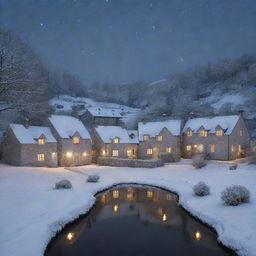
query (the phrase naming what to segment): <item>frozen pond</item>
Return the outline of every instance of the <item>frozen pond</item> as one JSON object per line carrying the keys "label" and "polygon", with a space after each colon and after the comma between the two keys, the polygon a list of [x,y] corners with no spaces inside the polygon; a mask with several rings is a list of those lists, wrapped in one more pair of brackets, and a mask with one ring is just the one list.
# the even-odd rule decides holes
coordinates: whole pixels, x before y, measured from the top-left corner
{"label": "frozen pond", "polygon": [[177,198],[175,195],[163,190],[151,187],[120,186],[99,194],[95,205],[88,215],[80,219],[66,228],[53,240],[44,256],[82,256],[87,255],[94,256],[131,256],[151,256],[159,255],[163,256],[178,255],[205,255],[209,256],[224,255],[229,255],[217,242],[216,234],[210,229],[193,218],[177,205]]}

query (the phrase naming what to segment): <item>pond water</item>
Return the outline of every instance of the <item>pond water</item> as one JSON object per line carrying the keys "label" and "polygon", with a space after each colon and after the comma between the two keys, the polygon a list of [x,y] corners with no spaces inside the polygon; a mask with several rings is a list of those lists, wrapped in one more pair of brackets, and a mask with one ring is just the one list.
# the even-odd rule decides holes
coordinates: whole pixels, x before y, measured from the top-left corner
{"label": "pond water", "polygon": [[154,256],[159,255],[163,256],[178,255],[205,255],[209,256],[222,255],[229,255],[217,242],[216,234],[211,230],[190,216],[181,208],[177,205],[177,197],[173,194],[163,190],[151,187],[141,187],[127,186],[114,188],[98,195],[96,204],[87,216],[83,217],[63,230],[51,243],[46,251],[45,256],[126,256]]}

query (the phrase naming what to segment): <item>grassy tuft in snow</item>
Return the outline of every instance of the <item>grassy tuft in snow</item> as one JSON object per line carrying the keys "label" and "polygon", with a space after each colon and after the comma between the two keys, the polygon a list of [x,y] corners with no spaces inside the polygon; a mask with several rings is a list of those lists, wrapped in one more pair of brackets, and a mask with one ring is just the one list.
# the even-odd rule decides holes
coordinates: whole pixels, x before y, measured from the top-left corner
{"label": "grassy tuft in snow", "polygon": [[200,182],[196,184],[193,188],[194,194],[198,196],[205,196],[210,194],[210,189],[208,185],[204,182]]}

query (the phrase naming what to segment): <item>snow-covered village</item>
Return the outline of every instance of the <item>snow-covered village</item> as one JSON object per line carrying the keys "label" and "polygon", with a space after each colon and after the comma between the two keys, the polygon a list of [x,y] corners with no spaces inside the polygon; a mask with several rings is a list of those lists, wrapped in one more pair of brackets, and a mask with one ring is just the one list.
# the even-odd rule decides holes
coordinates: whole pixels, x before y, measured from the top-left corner
{"label": "snow-covered village", "polygon": [[0,256],[114,256],[225,255],[256,256],[256,55],[255,50],[256,2],[252,0],[222,1],[144,0],[0,0]]}

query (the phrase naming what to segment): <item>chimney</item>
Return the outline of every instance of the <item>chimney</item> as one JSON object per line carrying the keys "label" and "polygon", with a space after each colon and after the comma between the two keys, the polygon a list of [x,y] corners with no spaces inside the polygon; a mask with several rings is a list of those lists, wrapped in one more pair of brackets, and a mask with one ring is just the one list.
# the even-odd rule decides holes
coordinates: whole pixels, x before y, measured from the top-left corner
{"label": "chimney", "polygon": [[30,127],[29,126],[29,118],[24,118],[23,124],[25,127],[26,128]]}

